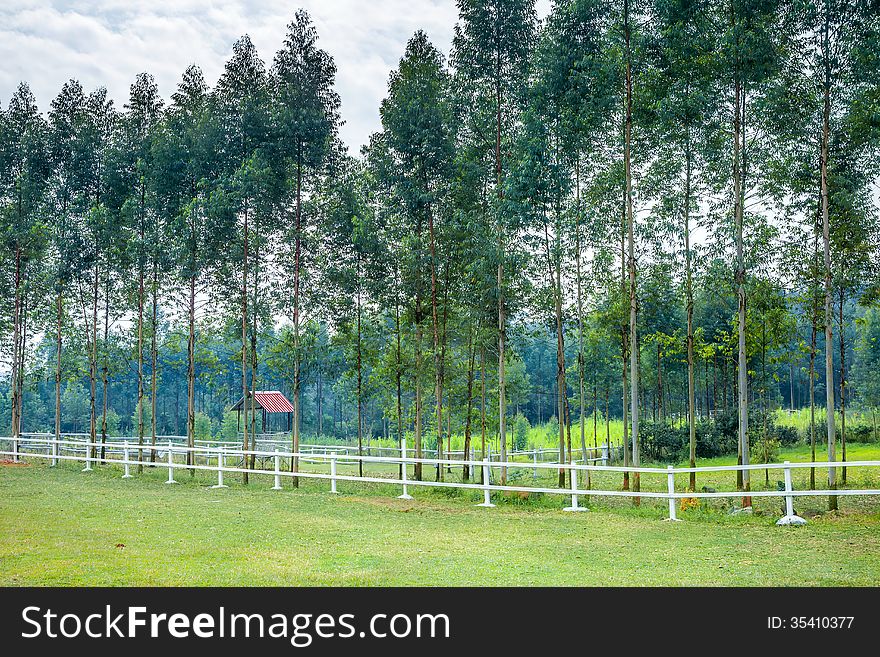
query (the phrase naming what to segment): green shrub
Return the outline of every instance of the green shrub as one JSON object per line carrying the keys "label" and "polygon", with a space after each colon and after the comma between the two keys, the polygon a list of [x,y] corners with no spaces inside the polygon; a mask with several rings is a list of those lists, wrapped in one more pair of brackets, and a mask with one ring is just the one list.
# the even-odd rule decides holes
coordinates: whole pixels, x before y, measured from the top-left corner
{"label": "green shrub", "polygon": [[644,421],[639,425],[639,434],[641,442],[641,450],[643,458],[651,461],[675,463],[687,457],[688,433],[687,428],[675,428],[668,424],[660,422]]}
{"label": "green shrub", "polygon": [[846,427],[846,438],[847,442],[860,443],[869,443],[874,441],[874,428],[868,425],[858,424],[857,425]]}
{"label": "green shrub", "polygon": [[195,414],[194,431],[194,438],[198,440],[210,440],[212,437],[212,431],[211,420],[209,416],[200,412]]}
{"label": "green shrub", "polygon": [[513,420],[513,448],[518,451],[525,450],[527,447],[529,430],[532,428],[528,420],[522,413],[518,413]]}

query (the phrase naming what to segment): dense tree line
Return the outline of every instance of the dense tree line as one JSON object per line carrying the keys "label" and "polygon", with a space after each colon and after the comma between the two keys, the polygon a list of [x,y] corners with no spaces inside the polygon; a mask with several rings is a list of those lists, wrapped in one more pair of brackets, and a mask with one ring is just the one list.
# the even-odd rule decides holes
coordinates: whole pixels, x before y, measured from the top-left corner
{"label": "dense tree line", "polygon": [[[625,464],[640,465],[643,437],[666,423],[687,426],[691,464],[697,457],[697,424],[721,413],[736,413],[738,458],[746,464],[773,408],[810,408],[812,450],[824,443],[830,460],[846,457],[846,405],[877,406],[877,215],[880,115],[880,5],[876,0],[559,0],[540,22],[532,0],[458,0],[459,16],[448,61],[422,30],[411,36],[380,108],[381,128],[355,158],[338,139],[342,108],[334,87],[336,68],[305,11],[297,11],[281,48],[268,67],[246,35],[238,40],[217,84],[210,89],[197,65],[189,66],[166,105],[149,73],[138,75],[121,110],[102,88],[87,93],[75,79],[66,83],[44,116],[24,82],[0,114],[0,221],[3,227],[0,333],[6,362],[4,427],[21,430],[86,431],[98,443],[118,429],[152,442],[165,431],[193,438],[241,396],[246,400],[241,427],[222,426],[247,449],[261,429],[249,390],[281,388],[293,400],[292,448],[297,451],[302,433],[350,438],[411,436],[417,457],[427,446],[443,455],[461,435],[466,449],[497,439],[502,460],[509,450],[511,416],[556,424],[560,463],[599,434],[598,419],[623,418]],[[739,481],[748,506],[749,475]],[[638,473],[622,485],[638,490]]]}

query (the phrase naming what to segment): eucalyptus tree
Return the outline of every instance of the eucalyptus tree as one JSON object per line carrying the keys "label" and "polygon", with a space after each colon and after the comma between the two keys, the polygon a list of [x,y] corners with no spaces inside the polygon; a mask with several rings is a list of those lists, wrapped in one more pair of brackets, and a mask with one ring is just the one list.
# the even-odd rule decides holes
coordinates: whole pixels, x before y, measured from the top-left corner
{"label": "eucalyptus tree", "polygon": [[[292,311],[294,354],[292,451],[299,452],[300,382],[299,363],[301,359],[300,349],[301,299],[301,273],[304,261],[303,246],[304,225],[303,208],[303,190],[309,188],[308,179],[320,174],[338,132],[340,99],[334,88],[336,67],[332,57],[325,51],[317,47],[318,34],[307,12],[299,10],[289,25],[284,47],[276,54],[272,72],[278,143],[277,151],[288,163],[290,182],[294,197],[293,246],[293,274]],[[296,477],[293,484],[298,485]]]}
{"label": "eucalyptus tree", "polygon": [[[732,217],[735,254],[734,282],[737,292],[737,359],[738,461],[747,466],[749,462],[748,407],[749,387],[747,345],[747,266],[745,225],[754,219],[746,211],[746,203],[760,204],[762,190],[760,172],[763,164],[757,144],[765,137],[761,133],[765,123],[760,107],[770,80],[779,73],[785,33],[780,26],[779,0],[730,0],[725,5],[714,7],[712,19],[718,39],[714,64],[717,83],[724,89],[726,99],[718,110],[729,114],[727,120],[715,130],[714,139],[728,141],[728,149],[713,146],[712,168],[717,190],[729,197],[733,212],[721,214]],[[749,470],[743,470],[738,476],[738,485],[746,494],[750,488]],[[751,508],[751,497],[747,493],[742,499],[743,508]]]}
{"label": "eucalyptus tree", "polygon": [[[458,0],[459,20],[455,27],[452,61],[457,73],[460,92],[468,97],[473,111],[471,119],[480,122],[473,131],[479,138],[481,147],[486,150],[494,148],[494,169],[495,201],[493,207],[498,252],[487,258],[495,259],[497,270],[496,285],[498,364],[499,434],[502,461],[506,460],[506,416],[505,377],[507,306],[505,264],[506,245],[516,237],[509,234],[503,204],[505,165],[505,153],[509,152],[509,143],[518,124],[528,72],[530,52],[535,41],[537,19],[533,0]],[[501,483],[506,481],[506,468],[501,469]],[[494,138],[494,144],[489,139],[490,133]],[[484,110],[491,106],[491,113]]]}
{"label": "eucalyptus tree", "polygon": [[40,274],[47,245],[45,213],[47,188],[50,172],[48,152],[48,126],[38,110],[35,99],[27,84],[21,83],[10,100],[7,110],[3,113],[0,134],[0,219],[4,241],[4,251],[10,262],[13,274],[11,314],[12,336],[10,389],[11,393],[11,426],[13,438],[17,438],[21,430],[22,400],[28,338],[28,317],[35,311],[39,301],[38,278]]}
{"label": "eucalyptus tree", "polygon": [[186,369],[187,406],[186,417],[186,434],[189,447],[193,445],[195,430],[196,312],[197,295],[205,292],[205,275],[231,238],[228,214],[211,212],[210,198],[211,186],[215,181],[218,165],[212,154],[213,127],[208,102],[208,90],[201,69],[192,64],[184,73],[162,122],[155,130],[152,175],[158,209],[167,218],[165,239],[169,242],[175,277],[185,288],[187,326]]}
{"label": "eucalyptus tree", "polygon": [[[324,291],[324,303],[331,316],[336,318],[335,325],[350,357],[348,371],[353,374],[357,415],[357,438],[358,454],[363,455],[364,413],[364,401],[367,395],[369,382],[365,377],[376,358],[375,339],[375,301],[370,294],[370,287],[365,279],[369,262],[380,250],[374,210],[367,201],[369,197],[364,187],[365,173],[362,163],[339,153],[334,159],[332,175],[328,176],[321,191],[322,221],[322,280]],[[359,476],[363,475],[363,461],[359,461]],[[370,340],[365,340],[365,333],[370,333]],[[351,369],[350,360],[356,361]]]}
{"label": "eucalyptus tree", "polygon": [[[508,204],[518,208],[522,223],[530,229],[525,232],[532,238],[536,269],[539,280],[544,279],[544,283],[538,286],[538,305],[542,311],[549,307],[550,324],[554,326],[556,337],[556,390],[559,448],[559,463],[565,463],[571,452],[570,440],[566,450],[567,406],[568,393],[566,380],[563,285],[564,251],[570,251],[563,242],[569,217],[567,200],[572,180],[560,156],[561,121],[558,99],[550,90],[543,87],[540,78],[531,91],[530,105],[524,116],[524,127],[517,150],[518,158],[510,177]],[[560,487],[565,485],[565,469],[560,468],[558,474]],[[542,53],[540,45],[537,52]]]}
{"label": "eucalyptus tree", "polygon": [[78,81],[70,80],[63,85],[61,90],[53,101],[49,112],[50,130],[50,160],[52,168],[52,193],[51,232],[54,255],[56,324],[55,331],[55,439],[60,440],[61,429],[62,373],[62,358],[65,311],[64,300],[81,260],[79,255],[83,250],[74,214],[82,211],[82,205],[87,202],[87,190],[83,190],[84,167],[82,161],[85,155],[81,137],[87,119],[86,96]]}
{"label": "eucalyptus tree", "polygon": [[[243,449],[251,449],[248,429],[249,417],[253,416],[253,400],[249,391],[254,382],[248,377],[249,293],[251,221],[257,188],[256,179],[265,178],[260,172],[266,163],[264,156],[253,159],[256,150],[265,145],[268,139],[269,105],[268,77],[265,68],[250,38],[246,35],[234,43],[232,56],[226,63],[224,71],[210,97],[212,116],[216,132],[215,151],[221,164],[218,168],[219,178],[213,201],[217,216],[232,215],[240,219],[240,250],[234,263],[225,263],[217,272],[222,288],[232,287],[236,272],[232,271],[234,264],[240,263],[240,274],[241,364],[241,384],[244,414]],[[247,482],[247,472],[242,477]]]}
{"label": "eucalyptus tree", "polygon": [[[109,408],[109,338],[110,314],[119,308],[119,297],[125,286],[112,284],[120,280],[119,273],[128,271],[125,224],[127,209],[133,208],[130,151],[129,144],[121,132],[120,117],[105,87],[99,87],[87,95],[85,106],[85,120],[77,136],[79,156],[77,166],[81,199],[79,213],[81,234],[78,239],[83,240],[82,257],[91,258],[80,265],[80,279],[91,287],[92,312],[91,330],[85,314],[84,324],[91,350],[92,379],[97,379],[98,358],[101,359],[102,401],[101,426],[102,460],[107,436],[107,415]],[[99,351],[97,306],[103,282],[103,334]],[[84,280],[85,270],[90,264],[93,270],[90,282]],[[96,383],[90,386],[90,392],[94,391]]]}
{"label": "eucalyptus tree", "polygon": [[[623,222],[622,233],[621,266],[626,262],[626,274],[622,282],[624,301],[628,298],[628,322],[625,328],[624,351],[628,351],[629,361],[628,366],[630,387],[629,419],[631,426],[632,464],[637,468],[640,464],[639,399],[640,374],[639,369],[638,308],[637,267],[635,242],[637,230],[634,206],[633,163],[634,146],[646,141],[638,129],[634,135],[634,117],[638,115],[645,101],[641,96],[636,100],[637,76],[649,66],[645,54],[645,34],[652,27],[645,15],[646,10],[645,3],[640,0],[624,0],[617,17],[617,30],[619,34],[619,52],[623,81],[622,111],[623,137],[622,141],[623,179]],[[640,474],[635,471],[632,480],[632,490],[640,491]],[[649,131],[647,126],[639,126],[645,134]],[[637,496],[633,501],[638,505],[640,500]]]}
{"label": "eucalyptus tree", "polygon": [[[148,177],[151,167],[151,142],[154,129],[160,119],[163,102],[154,79],[150,74],[140,73],[130,88],[129,100],[125,105],[122,130],[122,142],[124,146],[130,190],[131,206],[134,212],[133,239],[133,260],[136,264],[137,277],[136,306],[136,322],[137,340],[136,355],[138,378],[137,406],[138,444],[142,446],[144,437],[144,313],[146,301],[147,252],[150,208],[152,204],[148,198]],[[96,218],[101,217],[100,203],[96,209]],[[139,450],[139,462],[143,459]],[[139,464],[137,469],[142,470],[143,465]]]}
{"label": "eucalyptus tree", "polygon": [[[400,198],[393,194],[392,163],[383,133],[372,134],[369,144],[363,150],[365,169],[364,175],[369,177],[370,182],[367,186],[371,197],[368,201],[376,211],[377,254],[370,264],[369,283],[375,288],[372,293],[390,315],[393,311],[394,333],[394,349],[385,352],[384,370],[393,372],[394,392],[394,411],[397,441],[401,448],[404,444],[404,393],[403,382],[405,350],[403,344],[405,327],[403,314],[406,310],[407,290],[404,284],[404,272],[407,259],[404,248],[404,243],[410,227],[403,214]],[[421,425],[415,429],[419,438],[419,454],[421,454]],[[421,383],[417,378],[417,383],[421,392]],[[401,476],[404,465],[400,464]]]}
{"label": "eucalyptus tree", "polygon": [[[573,3],[556,5],[543,31],[534,55],[534,81],[531,90],[532,107],[548,126],[548,182],[552,189],[555,224],[555,240],[552,263],[556,271],[554,289],[557,342],[557,386],[559,399],[566,400],[562,272],[566,255],[574,259],[578,334],[578,367],[581,447],[585,452],[585,373],[584,306],[585,300],[583,254],[591,237],[585,232],[585,212],[582,203],[582,187],[600,173],[602,166],[596,157],[604,145],[604,136],[615,120],[619,75],[609,36],[614,15],[612,4],[601,0],[581,0]],[[560,425],[560,447],[563,443],[564,420]],[[545,238],[544,253],[550,255],[549,241]],[[563,240],[564,236],[573,232],[574,239]],[[594,223],[601,213],[593,213]]]}
{"label": "eucalyptus tree", "polygon": [[[672,212],[680,217],[684,262],[684,296],[687,326],[686,340],[689,453],[690,467],[696,467],[695,364],[693,269],[694,254],[691,243],[692,221],[699,218],[700,174],[705,152],[706,126],[713,121],[712,111],[719,100],[708,63],[715,48],[710,2],[685,0],[660,0],[652,4],[652,19],[656,25],[657,63],[658,74],[655,79],[659,86],[658,129],[661,136],[655,166],[667,184],[660,184],[665,199],[675,199]],[[690,474],[690,490],[696,490],[696,472]]]}
{"label": "eucalyptus tree", "polygon": [[[439,264],[444,258],[448,272],[448,255],[438,252],[445,246],[441,240],[443,218],[447,211],[445,205],[452,169],[454,150],[447,97],[449,84],[441,53],[431,44],[423,31],[418,31],[409,41],[398,68],[390,75],[387,98],[382,102],[380,112],[383,130],[383,142],[387,147],[387,168],[392,192],[398,200],[407,221],[418,235],[426,227],[428,235],[428,258],[418,257],[430,273],[430,289],[435,377],[436,432],[438,458],[442,458],[443,394],[443,378],[442,329],[439,311]],[[421,396],[417,387],[416,414],[420,414]],[[438,478],[443,479],[443,468],[437,468]],[[416,451],[420,453],[421,447],[417,440]],[[422,348],[416,344],[417,353]]]}
{"label": "eucalyptus tree", "polygon": [[[877,3],[854,0],[825,0],[810,2],[793,1],[788,14],[796,38],[792,39],[787,62],[788,82],[776,96],[784,116],[791,118],[788,125],[805,126],[809,139],[795,128],[781,132],[783,146],[788,150],[808,148],[802,159],[811,163],[792,177],[792,191],[802,199],[807,217],[816,212],[816,233],[821,232],[820,267],[823,281],[824,317],[820,322],[824,327],[826,414],[826,437],[828,461],[837,461],[836,444],[834,370],[834,289],[847,288],[848,273],[864,269],[862,255],[870,241],[872,204],[864,195],[870,180],[872,133],[864,111],[878,95],[876,47],[880,9]],[[828,488],[836,488],[836,468],[829,468]],[[837,509],[837,496],[830,496],[829,508]],[[845,392],[845,377],[841,393]]]}

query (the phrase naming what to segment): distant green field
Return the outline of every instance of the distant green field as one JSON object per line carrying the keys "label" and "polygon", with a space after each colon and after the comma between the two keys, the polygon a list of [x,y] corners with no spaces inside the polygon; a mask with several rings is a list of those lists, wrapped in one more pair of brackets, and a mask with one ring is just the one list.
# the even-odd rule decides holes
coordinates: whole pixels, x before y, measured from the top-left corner
{"label": "distant green field", "polygon": [[[807,527],[776,527],[781,501],[757,497],[755,516],[730,516],[716,500],[679,513],[682,523],[664,523],[666,501],[647,501],[635,509],[630,500],[591,498],[592,513],[571,514],[560,510],[568,501],[564,496],[534,495],[526,499],[495,495],[496,509],[475,508],[479,492],[409,488],[416,500],[398,501],[399,485],[339,482],[340,495],[330,495],[328,481],[306,480],[296,491],[285,478],[283,491],[271,491],[271,476],[253,476],[247,488],[237,475],[227,474],[228,489],[212,490],[213,473],[176,471],[177,486],[163,485],[168,472],[160,466],[124,481],[118,467],[103,466],[90,473],[80,473],[81,464],[66,463],[55,469],[35,459],[27,466],[0,466],[0,585],[830,585],[880,585],[880,500],[840,497],[840,513],[823,513],[824,498],[796,499],[797,510],[810,519]],[[880,487],[880,471],[850,468],[850,485]],[[854,445],[850,459],[880,459],[880,445]],[[697,484],[733,489],[731,474],[701,476]],[[594,476],[593,487],[620,487],[619,475]],[[643,489],[665,490],[665,477],[642,477]],[[802,448],[782,451],[781,459],[804,460],[809,454]],[[805,472],[797,474],[796,488],[805,485]],[[765,486],[756,471],[753,488]],[[538,481],[551,484],[553,471]],[[771,489],[780,474],[771,471]],[[530,468],[521,483],[532,481]],[[393,466],[381,466],[390,477]],[[371,465],[367,474],[381,474]]]}

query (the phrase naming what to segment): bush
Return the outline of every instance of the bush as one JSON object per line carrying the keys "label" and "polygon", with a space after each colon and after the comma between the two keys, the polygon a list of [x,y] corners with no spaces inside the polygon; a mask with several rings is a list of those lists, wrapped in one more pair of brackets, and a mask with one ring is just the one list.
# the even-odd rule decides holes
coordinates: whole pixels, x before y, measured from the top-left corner
{"label": "bush", "polygon": [[781,446],[789,446],[795,444],[800,440],[796,428],[789,426],[785,426],[775,425],[773,430],[771,433]]}
{"label": "bush", "polygon": [[529,432],[531,426],[527,418],[523,414],[519,413],[514,417],[512,425],[513,433],[513,449],[517,451],[525,450],[527,447],[527,441]]}
{"label": "bush", "polygon": [[547,422],[545,426],[546,438],[552,446],[558,439],[559,431],[559,422],[557,418],[553,415]]}
{"label": "bush", "polygon": [[194,438],[198,440],[210,440],[212,436],[212,425],[210,417],[203,413],[199,412],[195,414],[194,431]]}
{"label": "bush", "polygon": [[[639,430],[643,455],[646,460],[671,463],[686,460],[689,455],[689,433],[686,425],[679,428],[674,428],[668,424],[643,421]],[[735,408],[716,416],[715,420],[698,420],[696,427],[696,457],[701,458],[712,458],[737,453],[738,443],[738,414]],[[765,418],[759,410],[753,410],[749,416],[750,438],[753,445],[757,445],[763,438],[765,422],[767,429],[767,438],[773,440],[776,445],[784,447],[798,442],[798,432],[792,427],[776,425],[773,414]]]}
{"label": "bush", "polygon": [[723,413],[717,416],[714,421],[705,421],[698,423],[696,433],[697,443],[696,448],[697,458],[711,458],[737,452],[738,420],[736,410]]}
{"label": "bush", "polygon": [[859,424],[846,428],[846,438],[847,442],[860,443],[869,443],[874,441],[874,434],[873,427],[866,425]]}
{"label": "bush", "polygon": [[642,456],[647,460],[674,463],[687,457],[689,440],[687,427],[681,428],[674,428],[668,424],[658,422],[644,421],[639,426]]}
{"label": "bush", "polygon": [[232,441],[236,441],[238,434],[238,417],[236,411],[226,411],[218,432],[217,438],[221,440]]}

